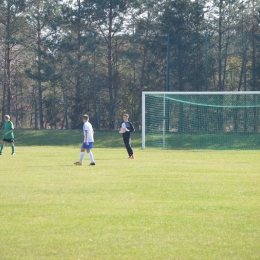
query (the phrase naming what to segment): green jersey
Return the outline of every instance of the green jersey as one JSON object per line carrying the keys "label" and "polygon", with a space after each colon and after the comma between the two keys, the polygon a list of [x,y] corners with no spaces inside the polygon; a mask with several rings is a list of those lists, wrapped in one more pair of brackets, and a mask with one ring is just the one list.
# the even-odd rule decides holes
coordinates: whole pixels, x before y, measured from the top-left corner
{"label": "green jersey", "polygon": [[3,138],[6,139],[12,139],[14,138],[14,134],[13,131],[12,131],[7,134],[5,134],[7,132],[11,130],[12,129],[14,129],[14,126],[12,122],[10,121],[6,122],[4,122],[4,135]]}

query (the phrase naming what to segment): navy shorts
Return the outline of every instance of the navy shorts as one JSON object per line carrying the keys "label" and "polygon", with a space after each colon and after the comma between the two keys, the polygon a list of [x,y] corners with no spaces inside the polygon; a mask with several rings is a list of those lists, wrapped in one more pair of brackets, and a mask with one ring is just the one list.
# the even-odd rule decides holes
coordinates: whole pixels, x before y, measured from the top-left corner
{"label": "navy shorts", "polygon": [[92,149],[93,147],[93,142],[89,142],[87,146],[85,142],[82,144],[82,148],[87,149]]}
{"label": "navy shorts", "polygon": [[4,143],[5,142],[12,143],[14,142],[14,139],[9,139],[3,138]]}

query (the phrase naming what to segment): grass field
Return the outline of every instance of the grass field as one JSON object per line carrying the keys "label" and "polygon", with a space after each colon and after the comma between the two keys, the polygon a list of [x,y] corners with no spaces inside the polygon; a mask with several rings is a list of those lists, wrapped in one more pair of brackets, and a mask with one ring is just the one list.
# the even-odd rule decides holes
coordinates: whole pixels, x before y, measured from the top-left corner
{"label": "grass field", "polygon": [[73,162],[78,160],[80,143],[82,139],[82,131],[16,131],[17,148],[15,157],[10,155],[11,151],[10,147],[6,147],[0,161],[0,259],[98,259],[134,259],[174,259],[178,260],[229,259],[260,259],[260,151],[223,151],[195,150],[185,151],[148,149],[141,150],[140,134],[134,134],[133,144],[136,160],[128,160],[120,135],[116,133],[97,133],[95,147],[93,151],[97,165],[90,168],[87,155],[83,166],[74,166]]}

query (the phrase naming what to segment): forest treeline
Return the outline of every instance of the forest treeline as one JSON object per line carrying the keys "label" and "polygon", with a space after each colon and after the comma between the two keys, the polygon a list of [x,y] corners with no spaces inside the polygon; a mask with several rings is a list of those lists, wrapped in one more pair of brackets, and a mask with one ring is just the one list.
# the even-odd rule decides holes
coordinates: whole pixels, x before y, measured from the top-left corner
{"label": "forest treeline", "polygon": [[112,130],[118,128],[123,113],[128,112],[137,130],[141,127],[142,91],[260,91],[260,2],[256,0],[175,0],[75,0],[71,1],[51,0],[0,0],[0,111],[2,119],[5,114],[10,114],[16,127],[41,129],[48,128],[57,128],[66,129],[79,127],[83,113],[88,113],[95,130]]}

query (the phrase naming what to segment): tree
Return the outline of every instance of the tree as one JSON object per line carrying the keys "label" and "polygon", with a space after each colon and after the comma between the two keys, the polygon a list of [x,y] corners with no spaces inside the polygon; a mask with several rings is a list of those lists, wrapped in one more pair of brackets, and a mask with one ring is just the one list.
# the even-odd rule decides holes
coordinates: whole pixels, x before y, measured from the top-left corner
{"label": "tree", "polygon": [[1,15],[0,18],[0,23],[2,28],[1,33],[2,31],[3,45],[2,44],[3,49],[2,54],[4,62],[3,67],[3,86],[2,109],[2,120],[5,113],[11,114],[12,87],[12,64],[15,63],[17,57],[21,51],[21,44],[23,40],[22,33],[24,25],[24,21],[21,15],[23,13],[25,6],[25,0],[20,1],[20,0],[4,0],[0,2]]}
{"label": "tree", "polygon": [[[44,128],[43,94],[48,86],[47,83],[51,81],[55,75],[55,71],[52,65],[53,61],[53,53],[50,47],[55,41],[55,36],[57,27],[56,22],[56,17],[58,12],[60,8],[59,4],[60,0],[51,1],[49,0],[32,0],[28,6],[27,13],[27,21],[31,28],[31,38],[30,36],[31,44],[31,48],[35,57],[32,67],[26,70],[28,76],[36,82],[34,91],[35,97],[35,109],[37,112],[37,108],[36,104],[38,104],[38,113],[39,117],[40,129]],[[38,99],[36,97],[38,93]],[[34,127],[37,128],[37,125]]]}
{"label": "tree", "polygon": [[169,90],[181,91],[188,90],[200,90],[204,84],[204,63],[202,58],[204,49],[203,21],[203,15],[204,15],[202,3],[198,1],[194,2],[189,0],[178,0],[176,1],[169,1],[165,3],[164,11],[160,17],[161,25],[161,30],[165,35],[169,34],[169,56],[171,60],[169,64],[170,68],[169,75],[173,79],[170,83]]}
{"label": "tree", "polygon": [[92,109],[87,109],[92,107],[92,104],[96,102],[99,93],[95,83],[96,69],[95,49],[97,38],[92,25],[92,15],[90,3],[86,1],[78,0],[71,5],[63,5],[61,17],[61,27],[63,38],[58,53],[63,62],[63,78],[62,76],[63,84],[63,90],[65,95],[64,99],[71,104],[71,109],[70,114],[71,124],[73,128],[78,128],[82,121],[82,113],[94,113]]}
{"label": "tree", "polygon": [[[129,94],[132,98],[133,101],[131,106],[136,110],[135,115],[136,125],[138,125],[138,121],[141,117],[142,105],[142,100],[141,95],[142,91],[156,91],[164,90],[165,86],[165,71],[166,41],[167,37],[160,32],[160,25],[157,20],[158,14],[162,12],[163,6],[155,0],[142,0],[138,2],[137,10],[133,14],[131,21],[132,25],[131,25],[133,33],[130,36],[130,47],[128,51],[130,51],[129,59],[129,63],[134,75],[132,88]],[[132,121],[134,116],[132,115]]]}
{"label": "tree", "polygon": [[107,74],[106,79],[106,83],[109,99],[108,110],[109,108],[109,114],[110,128],[117,129],[118,125],[117,121],[118,115],[118,103],[119,105],[118,94],[119,89],[118,82],[118,72],[116,69],[116,60],[117,53],[119,49],[123,43],[122,38],[118,41],[116,36],[127,32],[125,29],[126,23],[126,18],[129,12],[134,5],[136,1],[118,0],[90,0],[89,2],[92,6],[93,19],[95,26],[95,28],[98,33],[100,37],[102,37],[106,47],[107,55],[106,72]]}

